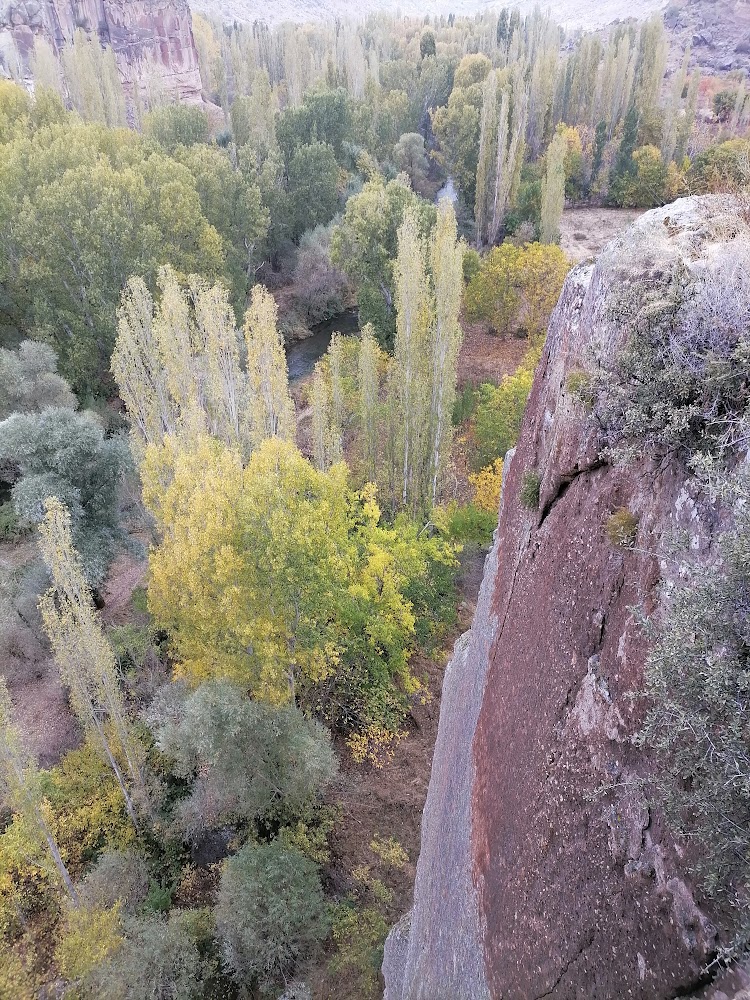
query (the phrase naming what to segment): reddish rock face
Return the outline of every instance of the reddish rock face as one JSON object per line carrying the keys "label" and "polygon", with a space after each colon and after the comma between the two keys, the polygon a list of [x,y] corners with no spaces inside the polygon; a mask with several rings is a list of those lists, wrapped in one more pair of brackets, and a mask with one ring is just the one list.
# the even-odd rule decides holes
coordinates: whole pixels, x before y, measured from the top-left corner
{"label": "reddish rock face", "polygon": [[144,92],[155,83],[184,103],[199,103],[202,99],[202,87],[197,53],[192,32],[191,16],[187,0],[43,0],[0,0],[0,74],[28,76],[35,37],[45,37],[57,52],[71,41],[76,27],[98,35],[102,43],[113,48],[126,91],[132,95],[135,85],[140,86]]}
{"label": "reddish rock face", "polygon": [[[517,448],[506,470],[499,524],[472,630],[459,646],[448,674],[424,822],[413,912],[391,933],[384,968],[387,1000],[494,998],[505,1000],[668,1000],[697,988],[717,934],[688,875],[684,851],[646,801],[643,787],[656,764],[630,740],[639,727],[644,703],[632,696],[642,689],[647,643],[632,609],[656,610],[681,568],[662,559],[664,540],[687,531],[693,556],[711,561],[722,525],[717,511],[694,493],[678,463],[606,465],[594,422],[566,385],[569,372],[593,367],[595,356],[612,356],[627,336],[612,313],[613,292],[628,284],[635,296],[644,274],[677,256],[692,273],[720,265],[721,216],[730,206],[720,199],[687,199],[645,216],[603,253],[596,265],[582,265],[570,275],[554,315]],[[609,515],[626,506],[639,521],[634,552],[613,547],[603,531]],[[531,512],[520,503],[521,487],[528,472],[540,477],[540,506]]]}

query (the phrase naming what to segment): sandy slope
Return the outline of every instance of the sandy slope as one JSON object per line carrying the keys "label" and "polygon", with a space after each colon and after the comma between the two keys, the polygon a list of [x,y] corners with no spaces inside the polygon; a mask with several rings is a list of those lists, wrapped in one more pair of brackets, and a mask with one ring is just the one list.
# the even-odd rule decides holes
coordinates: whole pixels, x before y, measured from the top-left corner
{"label": "sandy slope", "polygon": [[[404,15],[418,16],[455,14],[467,15],[514,5],[511,0],[504,4],[495,0],[431,0],[427,4],[416,0],[359,0],[355,5],[349,0],[278,0],[271,4],[264,0],[191,0],[191,6],[199,12],[229,20],[263,20],[270,23],[278,23],[285,20],[304,21],[340,17],[361,17],[378,10],[400,11]],[[597,28],[607,24],[618,18],[643,17],[666,5],[659,0],[555,0],[548,5],[559,22],[571,27]],[[536,0],[521,0],[517,5],[524,14],[532,11]]]}

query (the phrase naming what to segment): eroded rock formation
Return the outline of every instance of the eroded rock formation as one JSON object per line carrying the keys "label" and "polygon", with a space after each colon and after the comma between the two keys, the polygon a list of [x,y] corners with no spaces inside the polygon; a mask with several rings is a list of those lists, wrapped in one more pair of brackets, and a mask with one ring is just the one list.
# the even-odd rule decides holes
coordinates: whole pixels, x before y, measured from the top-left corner
{"label": "eroded rock formation", "polygon": [[72,40],[75,29],[80,28],[97,35],[102,43],[114,50],[123,83],[130,93],[135,85],[152,86],[155,78],[166,92],[173,94],[183,102],[198,103],[202,98],[202,86],[197,52],[193,36],[190,11],[187,0],[0,0],[0,75],[28,78],[35,39],[40,36],[46,39],[56,53]]}
{"label": "eroded rock formation", "polygon": [[[596,264],[582,264],[571,273],[553,317],[516,452],[507,465],[500,519],[472,630],[460,640],[445,679],[439,732],[424,820],[413,911],[392,931],[385,953],[386,1000],[542,1000],[668,999],[697,990],[718,938],[711,915],[688,878],[685,851],[647,803],[642,784],[656,764],[629,740],[640,724],[643,702],[631,696],[642,688],[647,645],[632,609],[653,611],[681,569],[661,557],[664,539],[685,531],[693,558],[712,560],[721,526],[717,510],[698,495],[677,461],[616,466],[603,462],[595,423],[567,385],[570,372],[591,368],[594,356],[613,356],[627,337],[612,308],[615,291],[629,286],[635,296],[644,277],[677,256],[692,273],[716,265],[717,234],[731,205],[720,199],[688,199],[648,214],[606,249]],[[626,506],[639,520],[635,551],[619,549],[608,542],[603,529],[610,514]],[[518,497],[528,472],[540,476],[539,510],[526,510]]]}

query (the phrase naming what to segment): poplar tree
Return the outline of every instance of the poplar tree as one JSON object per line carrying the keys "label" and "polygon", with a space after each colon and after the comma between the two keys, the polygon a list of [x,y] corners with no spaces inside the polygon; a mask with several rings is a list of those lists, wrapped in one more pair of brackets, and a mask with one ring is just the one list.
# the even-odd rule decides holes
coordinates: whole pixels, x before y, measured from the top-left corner
{"label": "poplar tree", "polygon": [[0,676],[0,788],[4,802],[15,813],[24,819],[46,845],[59,875],[74,905],[78,905],[79,900],[71,878],[45,816],[40,772],[24,746],[18,729],[13,720],[13,709],[5,680]]}
{"label": "poplar tree", "polygon": [[358,383],[360,436],[364,473],[370,482],[376,482],[377,475],[378,429],[377,415],[379,391],[378,364],[380,353],[372,326],[368,323],[362,331],[358,361]]}
{"label": "poplar tree", "polygon": [[[138,822],[129,785],[144,795],[143,778],[126,718],[123,696],[120,688],[115,656],[96,618],[91,593],[86,583],[80,559],[73,545],[69,512],[56,497],[46,500],[46,516],[40,528],[40,548],[52,580],[52,586],[40,599],[39,606],[44,626],[64,683],[69,690],[72,708],[84,730],[98,744],[110,766],[122,792],[129,817],[137,828]],[[124,757],[129,781],[125,777],[116,757],[118,747]]]}
{"label": "poplar tree", "polygon": [[238,335],[233,311],[229,303],[227,288],[221,285],[208,286],[205,282],[193,279],[191,287],[199,342],[202,346],[206,362],[206,403],[210,421],[209,427],[213,435],[242,450],[245,414],[247,406],[247,381],[240,364]]}
{"label": "poplar tree", "polygon": [[500,109],[494,178],[494,191],[492,215],[488,242],[494,246],[497,241],[515,190],[518,185],[526,147],[525,137],[528,118],[528,92],[524,83],[521,70],[517,68],[511,86],[503,90]]}
{"label": "poplar tree", "polygon": [[567,143],[564,133],[558,132],[549,147],[546,156],[546,172],[542,184],[542,192],[540,238],[543,243],[558,243],[560,238],[560,222],[564,211],[565,193],[565,158],[567,150]]}
{"label": "poplar tree", "polygon": [[134,442],[140,452],[143,445],[158,444],[166,434],[174,435],[177,429],[178,413],[176,404],[169,394],[164,366],[161,360],[153,329],[153,300],[143,280],[139,277],[133,277],[127,283],[118,312],[118,334],[111,362],[111,369],[118,386],[120,396],[126,406],[131,423]]}
{"label": "poplar tree", "polygon": [[333,333],[328,351],[328,357],[330,384],[331,389],[330,394],[331,401],[329,438],[330,446],[330,464],[335,464],[343,459],[343,443],[342,438],[343,430],[344,406],[342,372],[342,348],[341,337],[340,333]]}
{"label": "poplar tree", "polygon": [[408,208],[398,234],[398,255],[394,270],[395,276],[397,316],[396,323],[395,364],[398,374],[397,383],[402,424],[402,505],[416,510],[420,508],[423,495],[425,456],[425,404],[426,391],[423,362],[428,321],[428,290],[424,248],[415,214]]}
{"label": "poplar tree", "polygon": [[328,388],[323,370],[322,362],[318,362],[315,367],[312,383],[310,399],[312,411],[312,443],[313,457],[316,468],[323,473],[330,467],[328,442],[329,422]]}
{"label": "poplar tree", "polygon": [[245,317],[244,332],[247,351],[247,365],[251,413],[251,440],[254,448],[268,438],[276,437],[293,442],[296,428],[294,406],[289,390],[287,364],[283,341],[277,325],[277,307],[272,295],[260,285],[256,285],[252,293],[251,305]]}
{"label": "poplar tree", "polygon": [[429,424],[430,440],[431,499],[433,507],[437,500],[439,479],[447,461],[452,435],[452,414],[455,400],[458,356],[462,340],[462,332],[459,322],[463,285],[463,255],[457,241],[457,225],[454,209],[448,200],[443,200],[439,206],[437,223],[431,247],[431,260],[434,289],[434,312],[430,329],[431,353],[429,360],[431,390]]}
{"label": "poplar tree", "polygon": [[495,157],[495,144],[497,140],[497,105],[498,77],[496,71],[492,71],[485,82],[480,129],[480,139],[476,183],[475,210],[476,244],[479,249],[482,245],[488,228],[490,204],[490,195],[493,185],[493,169]]}

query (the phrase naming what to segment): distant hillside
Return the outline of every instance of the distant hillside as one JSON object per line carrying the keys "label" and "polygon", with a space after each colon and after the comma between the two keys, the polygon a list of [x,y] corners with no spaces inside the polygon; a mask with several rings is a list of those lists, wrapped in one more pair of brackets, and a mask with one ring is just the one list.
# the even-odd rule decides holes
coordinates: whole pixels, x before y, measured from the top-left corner
{"label": "distant hillside", "polygon": [[668,6],[665,15],[666,26],[680,45],[691,45],[694,61],[707,72],[721,72],[750,69],[750,3],[746,0],[682,0]]}
{"label": "distant hillside", "polygon": [[[455,14],[459,16],[515,5],[524,13],[530,13],[537,4],[535,0],[523,0],[518,4],[495,2],[488,0],[434,0],[426,4],[417,0],[361,0],[355,6],[347,0],[279,0],[271,5],[265,0],[192,0],[191,5],[197,12],[226,20],[263,21],[273,24],[291,20],[300,22],[371,14],[378,10],[399,11],[405,15],[415,16]],[[663,0],[598,0],[595,4],[587,0],[554,0],[549,6],[553,14],[561,23],[573,27],[597,28],[619,18],[642,17],[667,5]]]}

